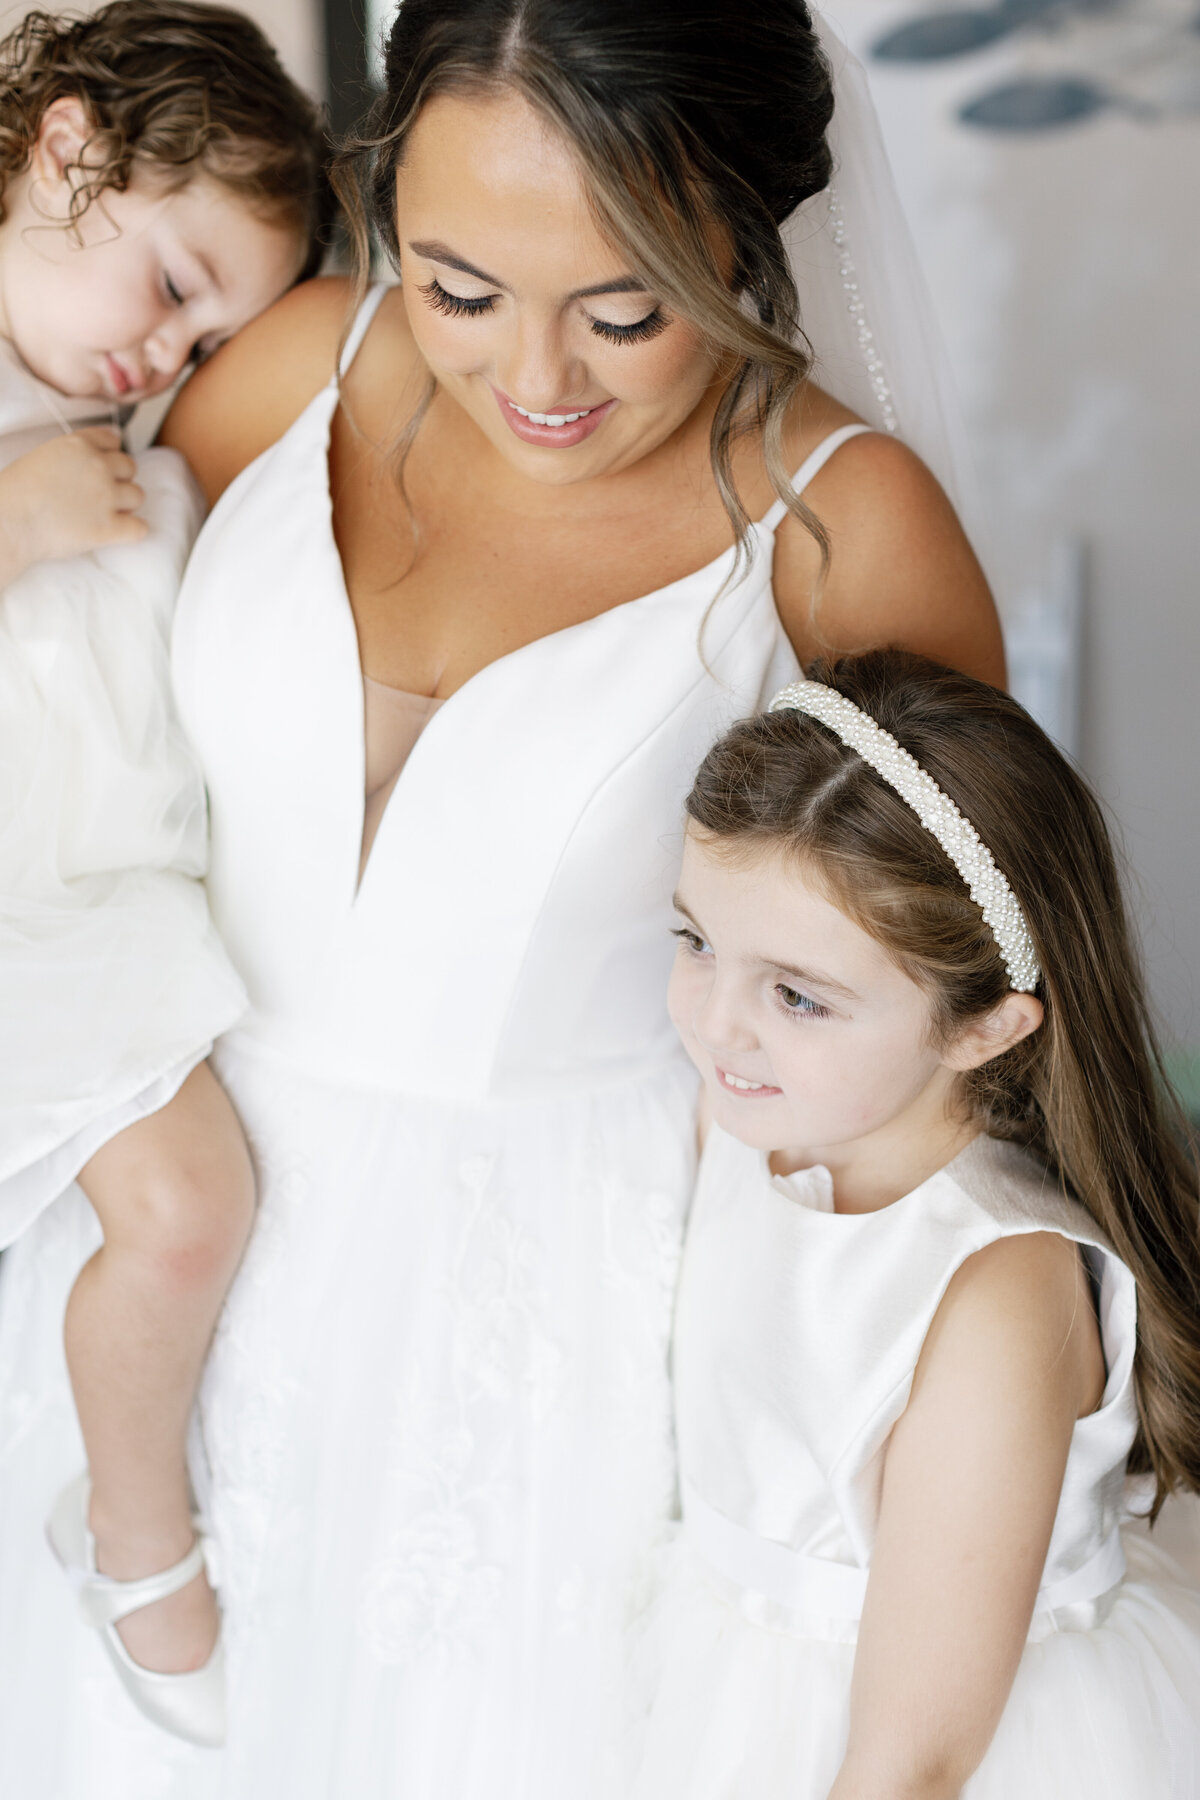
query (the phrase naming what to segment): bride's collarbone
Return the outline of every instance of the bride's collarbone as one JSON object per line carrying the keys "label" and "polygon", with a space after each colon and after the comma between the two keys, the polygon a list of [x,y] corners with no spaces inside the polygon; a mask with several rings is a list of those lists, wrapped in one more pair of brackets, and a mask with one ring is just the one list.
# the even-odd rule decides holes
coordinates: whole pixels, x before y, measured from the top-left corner
{"label": "bride's collarbone", "polygon": [[405,499],[391,470],[343,489],[335,507],[335,526],[365,671],[372,678],[414,691],[445,694],[499,656],[667,586],[718,557],[733,539],[722,509],[691,505],[599,508],[545,507],[543,495],[525,516],[507,500],[472,490],[472,484],[434,486],[417,475]]}
{"label": "bride's collarbone", "polygon": [[[497,480],[489,457],[474,458],[453,431],[455,455],[448,455],[443,429],[421,429],[400,484],[392,444],[377,444],[337,420],[330,453],[335,528],[366,674],[410,691],[446,695],[495,658],[668,586],[710,564],[732,545],[733,531],[704,457],[685,466],[660,466],[649,481],[589,485],[589,493],[567,487],[529,489],[517,481]],[[758,460],[743,449],[737,460],[751,517],[766,511],[772,497]]]}
{"label": "bride's collarbone", "polygon": [[519,534],[490,534],[485,527],[468,532],[439,529],[424,533],[415,558],[410,538],[369,561],[357,552],[346,563],[346,581],[365,674],[394,687],[445,697],[486,665],[537,640],[590,619],[665,585],[686,567],[658,580],[646,562],[613,564],[578,543],[570,553],[545,555],[542,547]]}

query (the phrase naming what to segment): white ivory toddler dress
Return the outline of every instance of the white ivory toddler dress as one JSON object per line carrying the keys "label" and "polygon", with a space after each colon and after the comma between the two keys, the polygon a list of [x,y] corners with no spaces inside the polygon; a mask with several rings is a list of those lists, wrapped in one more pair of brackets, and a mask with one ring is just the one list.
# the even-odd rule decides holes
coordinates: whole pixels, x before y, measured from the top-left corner
{"label": "white ivory toddler dress", "polygon": [[[118,1129],[160,1106],[244,1007],[244,992],[213,930],[202,884],[207,855],[205,791],[170,700],[169,626],[186,556],[202,518],[201,500],[185,464],[174,452],[152,448],[137,459],[150,533],[144,540],[33,567],[0,594],[0,1246],[8,1243],[73,1180],[86,1159]],[[96,402],[69,401],[38,382],[0,339],[0,467],[74,424],[97,423]]]}
{"label": "white ivory toddler dress", "polygon": [[635,1679],[640,1751],[635,1800],[825,1800],[845,1748],[855,1636],[867,1583],[889,1436],[905,1405],[924,1337],[949,1280],[967,1256],[1006,1236],[1049,1229],[1083,1245],[1096,1280],[1108,1381],[1098,1410],[1077,1423],[1029,1640],[999,1729],[963,1800],[1196,1800],[1200,1793],[1200,1594],[1140,1526],[1127,1524],[1125,1464],[1136,1426],[1132,1380],[1136,1308],[1134,1282],[1083,1209],[1061,1198],[1028,1152],[982,1137],[907,1197],[875,1213],[837,1215],[825,1169],[772,1178],[765,1156],[712,1129],[688,1231],[675,1333],[675,1385],[684,1523],[663,1556],[659,1587],[640,1623]]}
{"label": "white ivory toddler dress", "polygon": [[[326,452],[338,388],[331,379],[283,437],[234,481],[201,531],[178,604],[174,656],[179,704],[210,786],[212,912],[251,994],[249,1015],[218,1048],[218,1066],[252,1140],[262,1197],[257,1227],[215,1341],[201,1396],[196,1475],[219,1547],[230,1673],[230,1739],[224,1753],[197,1751],[157,1733],[124,1704],[39,1549],[42,1510],[77,1458],[57,1339],[62,1290],[92,1241],[86,1216],[54,1209],[6,1260],[0,1347],[10,1392],[0,1395],[0,1791],[77,1800],[614,1800],[623,1793],[625,1595],[675,1504],[667,1349],[681,1231],[694,1177],[694,1080],[665,1010],[684,797],[700,757],[724,725],[760,707],[797,669],[771,595],[774,513],[752,529],[750,563],[722,594],[733,556],[494,661],[436,708],[398,705],[381,725],[392,752],[368,757],[364,728],[381,721],[379,685],[367,690],[332,528]],[[845,437],[839,432],[799,472],[801,486]]]}

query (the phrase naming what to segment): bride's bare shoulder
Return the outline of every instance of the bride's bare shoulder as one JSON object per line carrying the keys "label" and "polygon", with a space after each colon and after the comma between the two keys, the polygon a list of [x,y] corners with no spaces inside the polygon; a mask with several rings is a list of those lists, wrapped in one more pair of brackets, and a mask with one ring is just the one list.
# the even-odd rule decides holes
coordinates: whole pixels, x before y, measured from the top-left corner
{"label": "bride's bare shoulder", "polygon": [[[777,532],[773,573],[776,600],[782,622],[803,662],[812,654],[818,641],[834,649],[856,650],[879,644],[898,644],[995,683],[1004,681],[1003,650],[995,607],[982,570],[947,497],[926,465],[898,439],[873,431],[846,441],[811,480],[803,497],[825,527],[830,547],[829,565],[822,580],[819,547],[797,518],[788,518]],[[857,420],[853,413],[820,390],[812,390],[792,421],[795,467],[832,432]],[[821,591],[819,640],[814,634],[813,594]]]}
{"label": "bride's bare shoulder", "polygon": [[[242,470],[281,436],[332,377],[354,302],[354,284],[346,278],[318,278],[294,289],[235,336],[186,382],[164,422],[159,441],[181,451],[187,457],[211,505]],[[393,355],[405,361],[407,336],[400,307],[385,299],[380,315],[380,334],[390,341]]]}

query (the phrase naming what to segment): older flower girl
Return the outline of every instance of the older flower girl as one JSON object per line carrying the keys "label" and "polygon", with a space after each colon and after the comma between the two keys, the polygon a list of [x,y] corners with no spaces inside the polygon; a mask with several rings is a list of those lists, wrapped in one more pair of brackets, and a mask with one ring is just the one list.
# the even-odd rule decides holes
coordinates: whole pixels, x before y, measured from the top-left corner
{"label": "older flower girl", "polygon": [[641,1800],[1194,1800],[1200,1793],[1200,1596],[1128,1514],[1200,1483],[1200,1256],[1196,1170],[1167,1107],[1104,821],[1083,781],[1012,699],[967,678],[896,652],[844,659],[783,691],[768,714],[737,725],[704,760],[690,798],[671,1011],[703,1079],[711,1125],[687,1244],[674,1352],[685,1521],[642,1627]]}

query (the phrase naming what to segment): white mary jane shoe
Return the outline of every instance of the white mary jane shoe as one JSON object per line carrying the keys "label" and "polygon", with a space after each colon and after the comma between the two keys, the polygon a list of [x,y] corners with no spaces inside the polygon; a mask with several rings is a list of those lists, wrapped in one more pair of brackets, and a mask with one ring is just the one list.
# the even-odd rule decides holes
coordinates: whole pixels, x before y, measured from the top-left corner
{"label": "white mary jane shoe", "polygon": [[199,1535],[187,1555],[173,1567],[139,1580],[120,1581],[97,1572],[94,1539],[88,1525],[90,1481],[85,1471],[60,1493],[46,1526],[51,1547],[77,1593],[83,1622],[96,1629],[130,1699],[147,1718],[168,1732],[202,1747],[218,1748],[226,1741],[224,1649],[220,1635],[207,1662],[198,1670],[165,1674],[144,1668],[130,1657],[115,1627],[119,1620],[182,1589],[205,1568],[203,1542]]}

